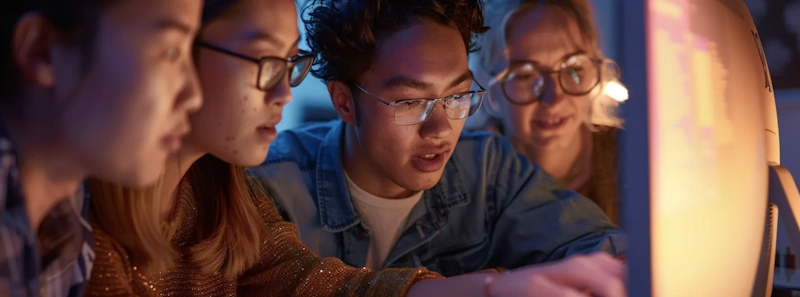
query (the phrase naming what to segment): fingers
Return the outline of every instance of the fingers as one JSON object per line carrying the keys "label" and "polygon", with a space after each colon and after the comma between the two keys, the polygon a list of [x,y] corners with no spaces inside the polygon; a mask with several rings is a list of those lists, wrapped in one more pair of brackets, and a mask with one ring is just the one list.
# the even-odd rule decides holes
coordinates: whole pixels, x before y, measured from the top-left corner
{"label": "fingers", "polygon": [[469,274],[475,274],[492,273],[499,273],[499,271],[497,269],[493,268],[489,268],[487,269],[480,270],[478,271],[472,272]]}
{"label": "fingers", "polygon": [[535,297],[544,296],[551,297],[586,297],[587,295],[582,293],[576,289],[566,286],[561,285],[549,280],[548,278],[540,275],[534,275],[530,281],[531,289],[532,293],[527,296]]}
{"label": "fingers", "polygon": [[588,256],[574,256],[564,261],[546,268],[544,275],[551,281],[556,283],[579,290],[589,290],[593,296],[610,297],[626,297],[624,279],[625,268],[623,264],[604,253],[599,253]]}
{"label": "fingers", "polygon": [[606,253],[600,252],[589,255],[588,257],[597,260],[596,264],[604,271],[615,277],[622,279],[624,279],[626,272],[624,262],[620,262],[619,258],[615,258]]}

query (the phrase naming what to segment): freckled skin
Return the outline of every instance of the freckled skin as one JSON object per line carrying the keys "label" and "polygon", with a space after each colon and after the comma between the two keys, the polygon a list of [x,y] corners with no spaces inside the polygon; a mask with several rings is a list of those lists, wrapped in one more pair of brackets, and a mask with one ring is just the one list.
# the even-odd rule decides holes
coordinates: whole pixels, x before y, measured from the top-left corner
{"label": "freckled skin", "polygon": [[[266,156],[270,140],[266,138],[261,128],[271,128],[280,120],[283,107],[291,101],[291,90],[287,79],[282,80],[270,90],[260,90],[256,84],[259,69],[251,62],[201,47],[195,56],[196,64],[205,100],[205,107],[191,117],[192,132],[187,138],[186,144],[190,144],[199,150],[207,152],[229,163],[245,166],[254,166],[262,163]],[[276,56],[286,59],[298,54],[296,43],[299,36],[295,1],[283,0],[262,1],[256,0],[244,0],[240,2],[244,11],[254,12],[231,18],[219,18],[204,28],[198,39],[233,52],[252,57]],[[254,35],[271,35],[274,40],[251,39],[246,37]],[[231,34],[231,32],[245,32],[248,34]],[[269,11],[291,12],[275,14]],[[271,17],[264,17],[264,13],[268,13]]]}

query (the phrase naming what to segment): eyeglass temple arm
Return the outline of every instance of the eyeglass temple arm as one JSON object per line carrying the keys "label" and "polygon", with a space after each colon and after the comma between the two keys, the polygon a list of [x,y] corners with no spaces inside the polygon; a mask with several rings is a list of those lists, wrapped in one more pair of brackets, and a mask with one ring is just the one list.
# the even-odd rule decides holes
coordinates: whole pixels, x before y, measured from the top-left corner
{"label": "eyeglass temple arm", "polygon": [[351,83],[364,93],[382,103],[388,106],[394,107],[395,105],[392,103],[387,102],[372,94],[364,89],[359,85],[355,83]]}

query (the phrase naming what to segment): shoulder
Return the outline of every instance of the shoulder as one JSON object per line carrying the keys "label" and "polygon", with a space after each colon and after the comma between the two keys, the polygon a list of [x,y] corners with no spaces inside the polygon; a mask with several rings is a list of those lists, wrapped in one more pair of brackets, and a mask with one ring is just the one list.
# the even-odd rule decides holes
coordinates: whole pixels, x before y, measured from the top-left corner
{"label": "shoulder", "polygon": [[286,220],[285,216],[280,213],[271,197],[269,190],[256,178],[251,176],[247,178],[247,181],[251,191],[253,202],[262,218],[268,223]]}
{"label": "shoulder", "polygon": [[[131,267],[129,255],[124,247],[112,237],[100,229],[98,226],[94,225],[92,231],[95,243],[96,258],[95,267],[103,269],[101,268],[101,264],[105,264],[116,263],[126,267]],[[93,274],[99,270],[93,269]]]}
{"label": "shoulder", "polygon": [[92,227],[94,236],[96,257],[84,296],[122,296],[132,293],[133,272],[133,268],[128,254],[123,247],[110,236],[104,232],[96,225]]}
{"label": "shoulder", "polygon": [[298,162],[311,159],[316,155],[319,148],[330,132],[341,123],[340,119],[328,122],[311,124],[300,128],[281,131],[271,145],[269,149],[268,157],[263,165],[285,162]]}
{"label": "shoulder", "polygon": [[[458,143],[455,148],[453,156],[458,159],[465,158],[464,161],[475,162],[475,160],[493,161],[496,157],[503,158],[508,155],[517,155],[510,141],[503,135],[483,130],[475,130],[473,131],[464,131],[460,136]],[[483,158],[488,157],[488,159]]]}

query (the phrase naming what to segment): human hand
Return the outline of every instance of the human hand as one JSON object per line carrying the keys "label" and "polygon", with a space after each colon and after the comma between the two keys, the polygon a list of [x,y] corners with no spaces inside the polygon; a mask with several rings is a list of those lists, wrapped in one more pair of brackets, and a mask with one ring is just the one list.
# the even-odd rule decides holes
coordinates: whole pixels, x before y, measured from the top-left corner
{"label": "human hand", "polygon": [[580,297],[585,296],[608,297],[627,297],[624,280],[625,270],[624,264],[618,260],[605,253],[596,253],[591,255],[578,255],[557,262],[520,268],[509,274],[503,274],[487,275],[484,285],[484,292],[486,297],[517,297],[521,296],[530,297]]}

